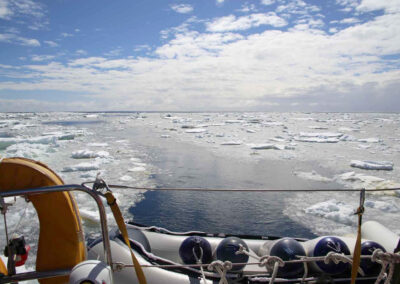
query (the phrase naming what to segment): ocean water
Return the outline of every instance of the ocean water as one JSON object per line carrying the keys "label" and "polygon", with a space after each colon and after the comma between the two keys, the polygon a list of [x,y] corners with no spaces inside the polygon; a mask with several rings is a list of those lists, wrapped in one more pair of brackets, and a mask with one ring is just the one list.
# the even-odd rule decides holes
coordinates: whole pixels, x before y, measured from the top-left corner
{"label": "ocean water", "polygon": [[[66,183],[78,183],[93,180],[98,172],[108,183],[148,187],[187,187],[248,189],[252,188],[303,189],[339,189],[334,192],[313,193],[187,192],[175,192],[115,190],[125,218],[144,224],[160,226],[176,231],[199,230],[211,232],[307,237],[324,234],[339,235],[356,233],[356,218],[353,214],[359,203],[358,193],[342,192],[343,188],[379,188],[400,186],[400,114],[357,113],[66,113],[0,113],[0,157],[26,157],[45,162],[60,175]],[[389,194],[367,194],[365,220],[377,220],[400,234],[400,191]],[[8,231],[24,234],[29,244],[36,250],[38,225],[33,207],[19,197],[7,214]],[[77,201],[83,217],[86,235],[94,237],[98,234],[96,206],[91,199],[83,194],[77,194]],[[0,233],[4,234],[3,222]]]}

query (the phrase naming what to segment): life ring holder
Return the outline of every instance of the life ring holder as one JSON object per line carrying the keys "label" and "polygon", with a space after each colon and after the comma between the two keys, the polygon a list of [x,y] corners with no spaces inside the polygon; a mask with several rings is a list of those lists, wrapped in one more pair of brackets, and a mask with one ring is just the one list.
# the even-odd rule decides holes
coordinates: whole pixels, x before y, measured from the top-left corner
{"label": "life ring holder", "polygon": [[[36,210],[38,216],[40,228],[36,264],[36,272],[46,271],[61,269],[71,269],[77,264],[86,259],[86,251],[80,215],[74,198],[72,194],[68,192],[51,192],[53,193],[30,194],[26,196],[32,203]],[[64,184],[63,180],[53,171],[44,164],[36,161],[24,158],[3,158],[0,162],[0,192],[4,192],[23,189],[62,185]],[[41,284],[52,284],[68,282],[68,276],[61,276],[59,277],[43,279],[39,280]]]}

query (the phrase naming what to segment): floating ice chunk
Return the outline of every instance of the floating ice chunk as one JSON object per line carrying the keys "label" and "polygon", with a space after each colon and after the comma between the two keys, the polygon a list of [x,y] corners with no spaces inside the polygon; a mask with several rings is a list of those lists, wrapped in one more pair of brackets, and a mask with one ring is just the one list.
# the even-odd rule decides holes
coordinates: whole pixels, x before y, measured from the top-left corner
{"label": "floating ice chunk", "polygon": [[263,122],[262,124],[265,126],[283,126],[285,125],[281,122],[275,122],[271,121],[273,122],[269,121],[271,122]]}
{"label": "floating ice chunk", "polygon": [[10,137],[0,138],[0,150],[4,149],[14,144],[21,143],[41,144],[56,144],[57,138],[53,136],[38,136],[40,137],[22,138]]}
{"label": "floating ice chunk", "polygon": [[164,134],[164,135],[159,136],[162,138],[171,138],[171,136],[169,135]]}
{"label": "floating ice chunk", "polygon": [[188,129],[184,132],[189,133],[202,133],[207,131],[206,129],[202,128],[195,128],[191,129]]}
{"label": "floating ice chunk", "polygon": [[328,128],[329,127],[321,126],[308,126],[308,128],[312,129],[323,130],[327,130]]}
{"label": "floating ice chunk", "polygon": [[358,144],[357,147],[361,149],[367,149],[371,147],[371,145],[367,144]]}
{"label": "floating ice chunk", "polygon": [[254,118],[248,120],[249,123],[258,124],[262,122],[262,119]]}
{"label": "floating ice chunk", "polygon": [[[375,189],[396,188],[400,188],[400,184],[394,181],[388,180],[379,177],[364,175],[366,174],[357,173],[353,172],[347,172],[336,176],[337,181],[346,185],[350,183],[353,188],[362,188]],[[376,192],[376,194],[381,194],[392,195],[400,197],[400,190],[395,191],[390,191]],[[375,193],[374,191],[369,193]]]}
{"label": "floating ice chunk", "polygon": [[122,181],[126,182],[134,180],[134,178],[128,175],[125,175],[121,177],[120,176],[119,180]]}
{"label": "floating ice chunk", "polygon": [[351,166],[352,167],[369,170],[393,170],[393,166],[394,166],[393,162],[387,161],[366,161],[352,160],[350,164]]}
{"label": "floating ice chunk", "polygon": [[329,178],[319,175],[317,172],[313,171],[309,172],[303,172],[297,171],[293,173],[295,174],[295,175],[301,178],[309,180],[325,182],[331,182],[332,180],[333,179]]}
{"label": "floating ice chunk", "polygon": [[64,167],[62,171],[65,172],[85,171],[99,170],[99,165],[96,163],[88,163],[84,162],[86,163],[82,163],[72,166],[70,166]]}
{"label": "floating ice chunk", "polygon": [[381,139],[377,138],[373,138],[375,137],[371,138],[368,138],[358,139],[358,142],[367,143],[377,143],[381,142]]}
{"label": "floating ice chunk", "polygon": [[242,120],[226,120],[225,123],[230,124],[241,123],[244,121]]}
{"label": "floating ice chunk", "polygon": [[344,135],[340,137],[340,141],[356,141],[356,138],[354,136],[345,134],[346,135]]}
{"label": "floating ice chunk", "polygon": [[80,178],[90,179],[94,179],[93,180],[97,177],[98,171],[89,171],[82,173],[80,176]]}
{"label": "floating ice chunk", "polygon": [[74,151],[71,156],[72,158],[77,159],[82,159],[95,158],[99,157],[101,158],[105,158],[110,156],[109,152],[105,151],[100,151],[96,152],[89,150],[77,150],[79,151]]}
{"label": "floating ice chunk", "polygon": [[366,207],[375,208],[381,211],[392,213],[396,213],[400,211],[400,210],[399,206],[395,203],[393,201],[389,202],[374,200],[366,200],[364,204]]}
{"label": "floating ice chunk", "polygon": [[355,173],[353,170],[352,172],[348,172],[338,175],[339,178],[345,181],[349,181],[354,182],[358,181],[365,182],[381,182],[385,180],[382,178],[371,176],[363,175],[365,174]]}
{"label": "floating ice chunk", "polygon": [[19,143],[20,144],[15,144],[10,146],[6,148],[6,153],[11,155],[15,157],[36,158],[34,159],[40,158],[44,155],[48,156],[49,153],[53,153],[57,150],[55,148],[48,145],[39,144]]}
{"label": "floating ice chunk", "polygon": [[286,145],[274,144],[250,144],[251,149],[258,150],[270,150],[268,149],[278,150],[293,149],[293,147],[285,146]]}
{"label": "floating ice chunk", "polygon": [[193,125],[182,125],[181,128],[184,129],[192,129],[197,128]]}
{"label": "floating ice chunk", "polygon": [[273,138],[268,139],[275,142],[285,142],[286,141],[285,138],[284,138],[280,136],[277,136]]}
{"label": "floating ice chunk", "polygon": [[84,117],[89,118],[98,118],[98,114],[86,114],[88,115],[84,115]]}
{"label": "floating ice chunk", "polygon": [[89,143],[88,146],[93,147],[107,147],[108,145],[108,143]]}
{"label": "floating ice chunk", "polygon": [[337,130],[344,132],[358,132],[361,130],[357,128],[341,127]]}
{"label": "floating ice chunk", "polygon": [[300,132],[299,135],[301,137],[310,137],[327,138],[338,138],[342,136],[343,134],[343,133],[325,132],[319,132],[321,133],[315,132]]}
{"label": "floating ice chunk", "polygon": [[100,217],[98,212],[96,211],[88,210],[80,208],[79,209],[79,213],[83,220],[88,221],[95,223],[100,223]]}
{"label": "floating ice chunk", "polygon": [[128,169],[129,172],[141,172],[146,171],[146,168],[142,166],[139,166],[135,167]]}
{"label": "floating ice chunk", "polygon": [[246,132],[249,133],[256,133],[256,131],[251,129],[246,129]]}
{"label": "floating ice chunk", "polygon": [[42,133],[42,136],[49,137],[54,137],[59,140],[73,140],[75,138],[76,134],[75,133],[65,132],[67,133],[56,131],[54,132],[48,132]]}
{"label": "floating ice chunk", "polygon": [[354,209],[349,205],[338,201],[334,199],[329,200],[315,204],[305,209],[305,213],[309,214],[329,219],[342,224],[351,225],[353,224],[355,219],[354,216]]}
{"label": "floating ice chunk", "polygon": [[242,141],[228,141],[221,143],[221,145],[232,146],[237,145],[241,145],[242,143]]}
{"label": "floating ice chunk", "polygon": [[337,138],[328,138],[310,137],[302,137],[296,136],[295,135],[294,140],[301,142],[319,143],[338,143],[340,140]]}

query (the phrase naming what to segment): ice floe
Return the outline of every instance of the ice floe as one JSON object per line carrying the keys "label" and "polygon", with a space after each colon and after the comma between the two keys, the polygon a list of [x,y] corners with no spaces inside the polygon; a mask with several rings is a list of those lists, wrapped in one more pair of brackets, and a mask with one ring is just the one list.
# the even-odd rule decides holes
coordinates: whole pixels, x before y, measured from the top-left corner
{"label": "ice floe", "polygon": [[123,175],[125,176],[122,176],[118,179],[121,181],[127,182],[129,181],[133,181],[134,179],[134,178],[128,175]]}
{"label": "ice floe", "polygon": [[294,148],[293,146],[289,146],[280,144],[271,144],[267,143],[265,144],[247,144],[249,145],[251,149],[256,150],[293,150]]}
{"label": "ice floe", "polygon": [[[337,175],[335,178],[336,181],[350,187],[355,188],[377,189],[394,188],[400,188],[400,183],[393,181],[384,179],[379,177],[366,175],[361,173],[357,173],[353,171]],[[394,195],[400,197],[400,190],[392,191],[376,192],[376,194],[381,194]]]}
{"label": "ice floe", "polygon": [[300,132],[299,135],[298,135],[293,138],[297,141],[301,142],[322,143],[336,143],[340,141],[340,139],[343,135],[343,133],[339,133],[323,132],[319,133],[311,132]]}
{"label": "ice floe", "polygon": [[100,168],[97,162],[93,163],[84,162],[76,165],[64,167],[62,170],[64,172],[68,172],[85,171],[89,171],[96,170],[100,169]]}
{"label": "ice floe", "polygon": [[307,172],[295,171],[297,172],[294,172],[295,175],[301,178],[308,180],[318,181],[323,182],[330,182],[334,179],[326,177],[320,175],[316,172],[315,171]]}
{"label": "ice floe", "polygon": [[381,211],[386,212],[392,213],[396,213],[400,212],[400,208],[395,202],[391,201],[387,201],[371,200],[366,200],[364,204],[366,207],[375,208]]}
{"label": "ice floe", "polygon": [[34,144],[24,143],[20,143],[18,144],[14,144],[6,148],[6,150],[7,156],[22,157],[34,159],[39,159],[43,157],[44,155],[48,156],[51,152],[52,153],[56,152],[57,147],[43,144]]}
{"label": "ice floe", "polygon": [[321,202],[313,205],[305,209],[305,213],[329,219],[333,221],[347,225],[352,225],[354,222],[354,208],[346,203],[339,201],[335,199],[329,199],[331,200]]}
{"label": "ice floe", "polygon": [[350,166],[352,167],[369,170],[393,170],[393,166],[394,166],[393,162],[387,161],[367,161],[353,160],[350,162]]}
{"label": "ice floe", "polygon": [[229,146],[240,145],[242,144],[242,141],[225,141],[227,142],[222,142],[221,145]]}
{"label": "ice floe", "polygon": [[374,137],[370,138],[364,138],[356,140],[359,142],[366,143],[378,143],[382,141],[381,139]]}
{"label": "ice floe", "polygon": [[96,157],[105,158],[110,157],[110,156],[109,152],[105,151],[101,151],[95,152],[90,150],[84,149],[86,150],[82,150],[74,151],[71,155],[71,157],[75,159],[81,159],[98,158]]}
{"label": "ice floe", "polygon": [[139,166],[135,167],[128,169],[129,172],[141,172],[146,171],[146,168],[142,166]]}
{"label": "ice floe", "polygon": [[207,131],[207,129],[203,128],[191,128],[193,129],[188,129],[184,131],[187,133],[202,133]]}

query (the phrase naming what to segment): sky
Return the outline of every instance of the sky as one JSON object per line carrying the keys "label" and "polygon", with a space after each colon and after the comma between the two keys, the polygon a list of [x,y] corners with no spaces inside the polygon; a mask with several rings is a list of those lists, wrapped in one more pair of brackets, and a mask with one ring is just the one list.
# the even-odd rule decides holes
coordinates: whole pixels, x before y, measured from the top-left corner
{"label": "sky", "polygon": [[152,0],[44,0],[0,0],[0,111],[256,111],[400,112],[400,0],[209,0],[187,1]]}

